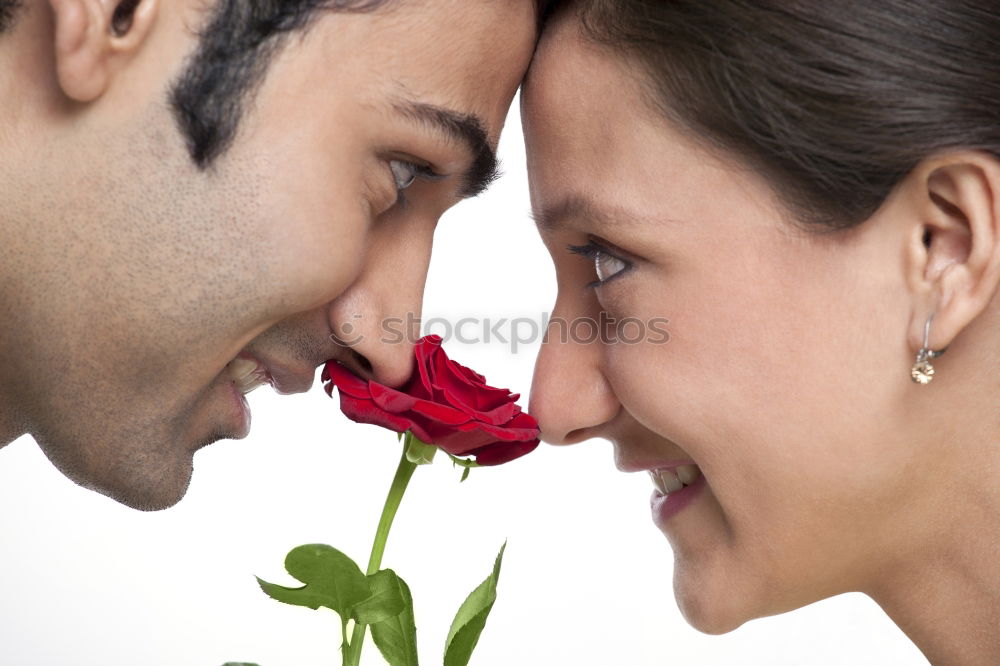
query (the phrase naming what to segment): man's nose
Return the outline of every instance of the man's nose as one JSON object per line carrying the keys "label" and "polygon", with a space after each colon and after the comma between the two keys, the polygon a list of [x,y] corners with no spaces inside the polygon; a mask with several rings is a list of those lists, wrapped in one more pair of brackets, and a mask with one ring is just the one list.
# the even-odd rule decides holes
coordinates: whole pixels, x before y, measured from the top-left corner
{"label": "man's nose", "polygon": [[406,233],[387,223],[372,241],[361,275],[349,288],[329,305],[328,313],[331,330],[341,345],[347,348],[347,363],[357,374],[388,386],[399,387],[410,378],[414,362],[414,346],[419,336],[422,302],[431,250],[433,225]]}
{"label": "man's nose", "polygon": [[414,347],[418,334],[419,300],[411,309],[400,303],[385,303],[377,295],[353,289],[333,302],[329,312],[331,328],[338,344],[346,348],[345,364],[358,375],[392,387],[399,387],[410,378],[414,360]]}
{"label": "man's nose", "polygon": [[572,444],[600,435],[603,426],[617,415],[620,405],[600,367],[603,342],[597,341],[574,340],[572,323],[557,315],[550,321],[545,340],[537,358],[531,390],[529,412],[538,420],[543,440],[551,444]]}

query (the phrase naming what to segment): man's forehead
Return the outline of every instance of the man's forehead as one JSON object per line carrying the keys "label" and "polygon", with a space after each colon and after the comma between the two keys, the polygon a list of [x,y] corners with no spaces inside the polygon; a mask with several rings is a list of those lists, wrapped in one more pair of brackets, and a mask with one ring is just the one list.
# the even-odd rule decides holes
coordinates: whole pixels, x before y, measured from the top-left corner
{"label": "man's forehead", "polygon": [[[537,20],[532,1],[518,0],[389,0],[385,10],[355,16],[358,20],[354,27],[358,30],[351,40],[352,53],[339,52],[338,67],[350,67],[353,62],[392,87],[385,91],[395,96],[440,104],[444,95],[450,99],[448,106],[467,113],[475,112],[488,122],[496,119],[496,93],[514,89],[523,76],[535,45]],[[331,24],[327,39],[334,46],[341,35],[339,26]],[[488,133],[495,139],[494,132],[493,122],[487,124]]]}

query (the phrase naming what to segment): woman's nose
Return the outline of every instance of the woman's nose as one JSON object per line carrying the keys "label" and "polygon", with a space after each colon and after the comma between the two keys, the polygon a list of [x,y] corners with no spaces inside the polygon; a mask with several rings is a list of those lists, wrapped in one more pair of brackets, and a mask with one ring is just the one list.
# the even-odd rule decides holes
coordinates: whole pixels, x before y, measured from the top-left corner
{"label": "woman's nose", "polygon": [[603,426],[617,415],[620,405],[600,367],[603,343],[598,341],[575,340],[571,323],[557,316],[551,320],[536,363],[530,397],[529,411],[539,422],[543,440],[552,444],[572,444],[600,435]]}

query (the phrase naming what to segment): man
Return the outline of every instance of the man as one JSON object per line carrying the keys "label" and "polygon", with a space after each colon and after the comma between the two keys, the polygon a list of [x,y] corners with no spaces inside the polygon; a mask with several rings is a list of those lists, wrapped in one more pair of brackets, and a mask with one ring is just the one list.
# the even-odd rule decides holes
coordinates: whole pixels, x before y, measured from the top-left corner
{"label": "man", "polygon": [[243,394],[265,382],[282,394],[307,390],[317,366],[332,357],[385,384],[401,384],[410,374],[412,345],[382,342],[380,321],[419,311],[434,227],[444,209],[482,190],[495,175],[494,149],[507,109],[532,53],[536,31],[536,3],[509,0],[0,0],[0,422],[0,446],[29,432],[55,466],[76,482],[142,511],[166,508],[180,500],[189,485],[194,451],[218,439],[245,437],[250,420]]}

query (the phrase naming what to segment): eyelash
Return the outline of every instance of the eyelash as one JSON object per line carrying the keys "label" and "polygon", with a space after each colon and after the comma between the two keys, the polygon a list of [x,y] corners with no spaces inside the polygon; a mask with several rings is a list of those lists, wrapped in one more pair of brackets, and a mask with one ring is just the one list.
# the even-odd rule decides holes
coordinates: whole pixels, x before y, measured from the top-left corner
{"label": "eyelash", "polygon": [[615,273],[608,278],[595,280],[585,285],[585,288],[592,289],[606,284],[630,271],[632,267],[632,262],[611,251],[603,245],[593,240],[589,240],[586,245],[568,245],[567,248],[571,253],[591,259],[596,264],[601,254],[615,259],[624,264],[624,268]]}
{"label": "eyelash", "polygon": [[[433,181],[441,180],[445,176],[436,172],[428,166],[404,159],[390,159],[388,162],[388,168],[394,183],[397,190],[397,197],[396,206],[405,207],[409,201],[404,192],[418,179]],[[400,185],[393,167],[394,162],[410,168],[414,172],[412,178],[404,185]]]}

